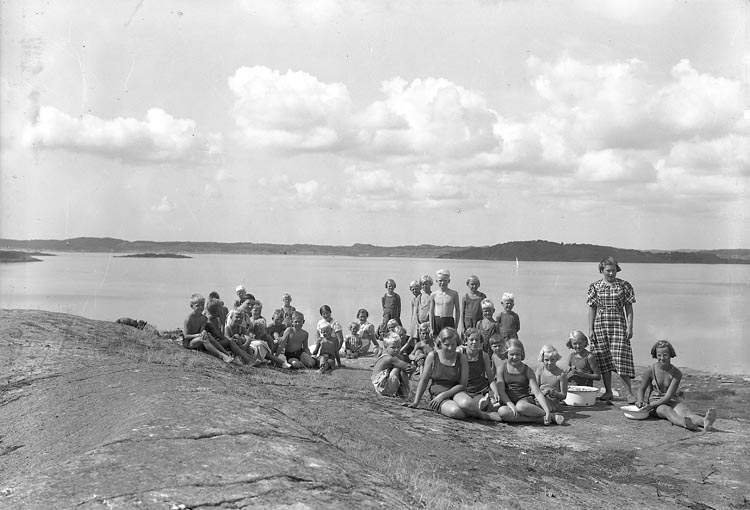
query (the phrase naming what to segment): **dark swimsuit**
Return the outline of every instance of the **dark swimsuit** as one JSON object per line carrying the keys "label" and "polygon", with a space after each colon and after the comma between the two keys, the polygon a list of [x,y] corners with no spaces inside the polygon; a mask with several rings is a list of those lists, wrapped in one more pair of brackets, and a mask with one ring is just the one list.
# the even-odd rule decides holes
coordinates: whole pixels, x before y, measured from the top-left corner
{"label": "dark swimsuit", "polygon": [[440,359],[436,351],[435,354],[435,364],[432,371],[432,385],[428,390],[433,397],[456,386],[460,381],[461,353],[457,353],[456,361],[454,366],[445,365],[441,363]]}
{"label": "dark swimsuit", "polygon": [[521,364],[523,368],[520,374],[512,374],[507,371],[507,363],[504,363],[502,369],[502,375],[506,388],[506,392],[511,402],[516,403],[520,400],[533,398],[530,393],[529,379],[527,376],[528,368],[525,364]]}
{"label": "dark swimsuit", "polygon": [[485,394],[489,389],[489,384],[487,379],[484,356],[484,352],[480,352],[477,360],[468,360],[468,365],[469,369],[467,387],[466,392],[472,397]]}

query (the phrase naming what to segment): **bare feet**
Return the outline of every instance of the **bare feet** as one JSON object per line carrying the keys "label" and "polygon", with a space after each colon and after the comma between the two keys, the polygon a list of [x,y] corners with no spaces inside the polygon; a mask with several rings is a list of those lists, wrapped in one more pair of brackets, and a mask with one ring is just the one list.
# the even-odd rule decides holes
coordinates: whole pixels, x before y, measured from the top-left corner
{"label": "bare feet", "polygon": [[231,363],[234,361],[234,357],[228,355],[224,355],[223,354],[222,359],[225,363]]}
{"label": "bare feet", "polygon": [[713,430],[713,425],[716,419],[716,412],[715,408],[709,408],[704,417],[704,432],[709,432],[707,431]]}
{"label": "bare feet", "polygon": [[598,400],[603,401],[610,401],[613,399],[613,395],[614,394],[606,392],[599,397],[598,396]]}
{"label": "bare feet", "polygon": [[554,420],[557,425],[561,425],[564,423],[565,419],[563,415],[559,414],[555,414],[554,416]]}
{"label": "bare feet", "polygon": [[684,417],[685,428],[689,430],[694,431],[698,430],[698,426],[693,422],[691,418],[687,417]]}

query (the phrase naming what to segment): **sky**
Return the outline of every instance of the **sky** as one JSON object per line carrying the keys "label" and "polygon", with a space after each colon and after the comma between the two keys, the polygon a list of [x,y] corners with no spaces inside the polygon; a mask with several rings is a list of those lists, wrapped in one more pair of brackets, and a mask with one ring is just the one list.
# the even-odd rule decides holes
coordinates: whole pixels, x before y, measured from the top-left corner
{"label": "sky", "polygon": [[0,238],[57,239],[90,236],[131,240],[394,245],[415,244],[478,246],[535,239],[641,249],[750,248],[750,3],[743,0],[620,0],[521,1],[463,0],[293,0],[177,1],[163,0],[47,2],[28,0],[0,3]]}

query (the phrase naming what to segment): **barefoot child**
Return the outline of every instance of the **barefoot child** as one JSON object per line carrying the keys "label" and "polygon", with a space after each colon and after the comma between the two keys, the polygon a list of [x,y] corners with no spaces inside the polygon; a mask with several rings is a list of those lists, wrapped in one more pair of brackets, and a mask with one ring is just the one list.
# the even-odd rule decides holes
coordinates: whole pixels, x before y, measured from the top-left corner
{"label": "barefoot child", "polygon": [[431,294],[430,303],[430,319],[433,336],[437,336],[444,327],[458,328],[460,324],[460,311],[459,296],[457,292],[449,288],[450,278],[450,272],[446,269],[441,269],[436,272],[438,290]]}
{"label": "barefoot child", "polygon": [[286,329],[281,339],[276,355],[278,358],[282,353],[285,357],[287,362],[294,368],[313,368],[315,363],[310,353],[308,343],[308,332],[302,329],[304,322],[304,317],[302,313],[298,312],[294,312],[292,316],[292,326]]}
{"label": "barefoot child", "polygon": [[553,413],[548,401],[541,391],[537,383],[534,372],[523,362],[525,355],[524,347],[520,340],[513,338],[508,341],[507,360],[500,363],[496,368],[496,380],[502,406],[498,412],[505,422],[533,422],[548,425],[552,423],[562,424],[565,420],[562,415]]}
{"label": "barefoot child", "polygon": [[422,375],[419,381],[414,400],[408,407],[417,408],[424,393],[429,388],[430,399],[429,408],[445,416],[456,419],[464,419],[466,415],[454,398],[462,393],[466,398],[470,398],[465,392],[468,379],[468,366],[467,357],[456,350],[460,339],[456,330],[450,326],[441,330],[437,337],[436,344],[436,350],[427,355]]}
{"label": "barefoot child", "polygon": [[337,342],[337,346],[335,352],[335,356],[336,364],[340,367],[342,367],[339,351],[345,344],[342,328],[343,329],[339,322],[332,318],[332,311],[330,306],[324,304],[320,307],[319,311],[322,318],[318,321],[316,329],[316,340],[319,342],[322,336],[321,329],[326,325],[330,325],[333,335]]}
{"label": "barefoot child", "polygon": [[371,378],[372,383],[375,388],[376,393],[382,396],[398,396],[404,398],[408,398],[410,387],[410,375],[414,370],[414,366],[404,361],[398,357],[398,351],[400,347],[400,340],[398,336],[392,333],[388,333],[383,340],[385,352],[379,356],[374,365]]}
{"label": "barefoot child", "polygon": [[487,296],[478,290],[480,283],[479,279],[476,275],[472,275],[467,279],[466,284],[469,290],[463,297],[461,305],[461,315],[463,323],[463,330],[470,328],[474,328],[482,319],[483,315],[481,306],[482,302]]}
{"label": "barefoot child", "polygon": [[393,279],[388,279],[385,283],[386,292],[381,299],[381,302],[383,310],[383,323],[387,323],[391,319],[396,320],[399,326],[402,325],[400,317],[401,313],[401,300],[399,295],[395,292],[396,284]]}
{"label": "barefoot child", "polygon": [[677,355],[670,342],[663,340],[655,343],[651,350],[651,355],[658,361],[646,369],[641,383],[637,392],[637,400],[636,405],[643,410],[648,410],[653,415],[667,420],[673,424],[694,431],[702,427],[705,433],[712,430],[716,417],[716,412],[715,408],[709,408],[704,416],[697,415],[688,408],[686,404],[679,402],[676,395],[682,376],[681,371],[671,363],[671,359]]}
{"label": "barefoot child", "polygon": [[271,343],[269,346],[273,352],[277,352],[279,342],[286,328],[283,323],[284,319],[284,312],[281,308],[274,310],[272,317],[272,323],[268,326],[266,331]]}
{"label": "barefoot child", "polygon": [[481,336],[476,328],[470,328],[465,331],[466,342],[462,349],[467,359],[469,373],[468,378],[466,392],[462,392],[453,397],[459,406],[466,414],[483,420],[502,421],[502,419],[491,404],[492,400],[497,400],[499,396],[497,385],[494,379],[494,372],[492,368],[489,355],[482,350]]}
{"label": "barefoot child", "polygon": [[515,299],[513,294],[507,292],[502,295],[501,302],[502,309],[497,318],[497,330],[505,339],[518,338],[518,333],[520,330],[520,319],[517,313],[512,310],[515,304]]}
{"label": "barefoot child", "polygon": [[588,343],[588,339],[582,331],[575,330],[570,333],[566,346],[574,351],[570,353],[567,361],[568,373],[568,382],[570,385],[589,386],[593,386],[593,381],[601,380],[601,374],[594,355],[587,350]]}
{"label": "barefoot child", "polygon": [[240,357],[241,360],[247,364],[253,363],[254,359],[233,340],[225,336],[220,317],[222,312],[223,302],[217,299],[209,299],[206,307],[207,321],[203,329],[218,342],[225,351],[230,351],[236,356]]}
{"label": "barefoot child", "polygon": [[319,330],[320,337],[312,352],[312,356],[316,361],[320,374],[330,373],[335,367],[336,356],[338,349],[338,341],[333,335],[333,330],[330,324],[324,324]]}
{"label": "barefoot child", "polygon": [[542,393],[548,399],[552,411],[556,411],[563,402],[567,396],[567,389],[568,385],[566,373],[556,364],[562,357],[553,345],[544,345],[539,354],[538,360],[544,365],[536,370],[536,379]]}
{"label": "barefoot child", "polygon": [[430,315],[431,299],[433,280],[429,275],[423,275],[420,279],[420,283],[421,289],[420,294],[416,300],[416,312],[418,325],[424,323],[430,323]]}
{"label": "barefoot child", "polygon": [[191,295],[190,302],[191,312],[184,321],[183,332],[184,337],[183,344],[186,348],[198,350],[204,350],[210,354],[228,363],[234,360],[215,339],[205,331],[205,326],[207,322],[207,317],[203,314],[205,307],[205,298],[201,295],[196,293]]}

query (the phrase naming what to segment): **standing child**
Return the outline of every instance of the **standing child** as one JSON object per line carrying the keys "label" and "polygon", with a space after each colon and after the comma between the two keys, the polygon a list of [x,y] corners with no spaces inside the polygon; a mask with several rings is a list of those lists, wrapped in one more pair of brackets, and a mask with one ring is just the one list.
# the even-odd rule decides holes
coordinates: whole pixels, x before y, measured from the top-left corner
{"label": "standing child", "polygon": [[437,335],[446,327],[455,328],[459,327],[460,321],[460,306],[458,293],[448,287],[450,280],[450,271],[446,269],[441,269],[436,272],[438,290],[431,294],[430,303],[430,319],[433,337]]}
{"label": "standing child", "polygon": [[283,354],[287,362],[294,368],[313,368],[315,363],[310,353],[308,343],[308,332],[302,329],[304,322],[304,315],[299,312],[294,312],[292,316],[292,326],[286,329],[280,341],[276,355],[279,356]]}
{"label": "standing child", "polygon": [[664,339],[655,343],[651,350],[652,356],[657,362],[647,368],[637,392],[637,400],[636,405],[643,410],[648,410],[653,415],[666,420],[675,425],[694,431],[702,427],[705,433],[712,430],[716,417],[716,408],[709,408],[704,416],[697,415],[677,399],[677,392],[682,376],[681,371],[671,363],[671,359],[677,356],[672,344]]}
{"label": "standing child", "polygon": [[204,350],[210,354],[228,363],[233,361],[233,357],[229,355],[213,336],[205,332],[205,326],[208,318],[203,314],[205,307],[205,298],[199,294],[195,293],[191,295],[190,302],[191,313],[186,317],[183,327],[183,344],[186,348],[198,350]]}
{"label": "standing child", "polygon": [[318,329],[320,335],[318,342],[313,350],[312,355],[317,361],[317,365],[321,374],[330,373],[335,367],[336,356],[338,352],[338,341],[333,335],[333,330],[330,324],[327,323]]}
{"label": "standing child", "polygon": [[468,379],[468,364],[466,356],[461,354],[457,349],[460,339],[456,330],[451,327],[444,327],[438,335],[436,342],[436,350],[427,355],[422,375],[419,381],[414,400],[408,407],[417,408],[425,391],[429,388],[429,392],[431,399],[429,405],[431,409],[445,416],[456,419],[463,419],[467,416],[455,400],[457,395],[463,394],[466,398],[470,398],[465,392]]}
{"label": "standing child", "polygon": [[480,334],[482,341],[482,349],[489,354],[492,353],[489,341],[492,336],[497,332],[497,324],[493,318],[495,310],[494,303],[489,299],[483,299],[481,303],[482,318],[476,326]]}
{"label": "standing child", "polygon": [[560,368],[557,363],[562,357],[553,345],[544,345],[539,354],[538,360],[544,364],[536,370],[536,379],[542,393],[549,401],[552,411],[556,411],[560,407],[567,396],[568,383],[565,371]]}
{"label": "standing child", "polygon": [[554,415],[547,399],[542,393],[537,383],[534,372],[523,361],[525,357],[525,350],[523,345],[516,337],[508,340],[507,360],[503,361],[496,366],[495,374],[500,400],[503,405],[498,412],[505,422],[534,422],[546,425],[553,423],[564,424],[564,417],[558,413]]}
{"label": "standing child", "polygon": [[467,279],[466,284],[469,290],[464,296],[462,300],[461,311],[461,315],[463,323],[463,330],[476,327],[478,323],[482,320],[483,316],[481,304],[486,297],[486,295],[478,290],[480,283],[479,279],[476,275],[472,275]]}
{"label": "standing child", "polygon": [[568,373],[568,381],[570,385],[589,386],[593,386],[593,380],[601,380],[601,374],[594,355],[587,350],[588,343],[588,339],[582,331],[575,330],[570,333],[566,346],[574,351],[570,353],[567,361]]}
{"label": "standing child", "polygon": [[431,299],[433,280],[429,275],[423,275],[420,279],[421,291],[416,302],[417,324],[430,323],[430,317]]}
{"label": "standing child", "polygon": [[388,279],[385,283],[386,292],[381,299],[381,302],[383,310],[383,323],[387,323],[391,319],[396,320],[399,326],[402,325],[400,317],[401,313],[401,303],[400,296],[395,292],[396,284],[393,279]]}
{"label": "standing child", "polygon": [[410,291],[412,292],[411,307],[410,322],[408,330],[409,335],[416,338],[418,335],[417,329],[419,324],[418,319],[418,303],[421,292],[421,286],[418,280],[410,281]]}
{"label": "standing child", "polygon": [[287,327],[291,327],[292,315],[296,311],[295,307],[291,305],[292,298],[289,293],[283,293],[282,300],[283,304],[281,309],[283,312],[283,324]]}
{"label": "standing child", "polygon": [[400,347],[400,340],[397,335],[389,332],[383,340],[385,352],[379,356],[374,365],[372,373],[371,380],[376,392],[382,396],[398,396],[402,398],[408,398],[410,387],[410,374],[414,371],[414,367],[401,359],[398,355],[398,351]]}
{"label": "standing child", "polygon": [[494,374],[488,354],[482,350],[481,336],[476,328],[470,328],[465,332],[466,342],[462,349],[467,358],[468,368],[468,378],[466,391],[456,395],[454,399],[466,414],[484,420],[503,421],[490,402],[499,400],[497,384],[494,379]]}
{"label": "standing child", "polygon": [[352,320],[349,325],[349,330],[350,334],[346,336],[345,343],[345,351],[347,359],[356,358],[361,354],[362,342],[359,335],[360,323]]}
{"label": "standing child", "polygon": [[503,308],[497,318],[497,330],[505,339],[518,338],[518,333],[520,330],[520,319],[517,313],[513,311],[515,301],[514,294],[506,292],[502,295],[501,304],[502,308]]}

